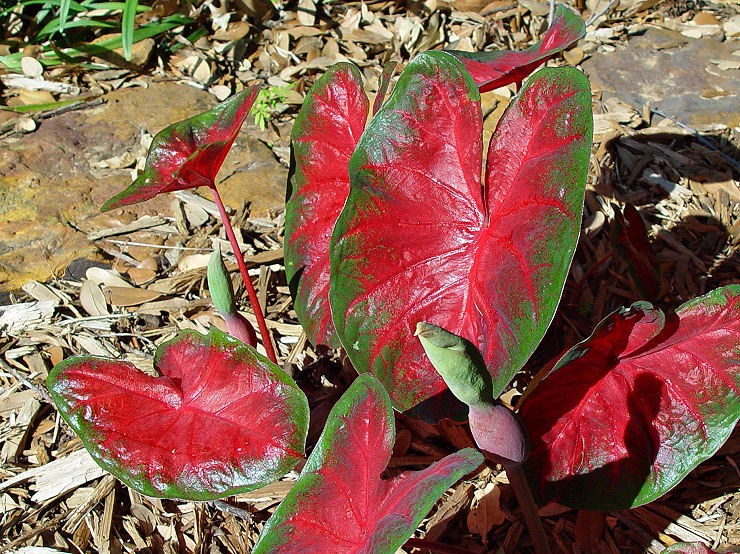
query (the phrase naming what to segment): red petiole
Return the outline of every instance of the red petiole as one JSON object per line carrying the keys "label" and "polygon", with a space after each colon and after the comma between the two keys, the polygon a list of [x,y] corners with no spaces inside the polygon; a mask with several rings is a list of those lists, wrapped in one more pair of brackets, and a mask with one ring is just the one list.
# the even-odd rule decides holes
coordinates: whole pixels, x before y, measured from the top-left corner
{"label": "red petiole", "polygon": [[273,363],[277,364],[277,360],[275,352],[262,310],[254,287],[250,277],[231,223],[222,200],[215,184],[211,183],[209,187],[212,193],[213,198],[218,208],[221,220],[225,230],[228,239],[233,251],[251,304],[255,315],[262,340],[267,356]]}

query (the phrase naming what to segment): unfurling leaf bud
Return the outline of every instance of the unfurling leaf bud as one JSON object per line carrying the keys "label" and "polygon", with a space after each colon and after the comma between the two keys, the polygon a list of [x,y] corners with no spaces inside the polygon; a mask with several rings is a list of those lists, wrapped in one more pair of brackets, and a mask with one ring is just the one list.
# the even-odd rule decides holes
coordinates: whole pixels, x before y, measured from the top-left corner
{"label": "unfurling leaf bud", "polygon": [[434,367],[444,380],[451,392],[460,400],[471,407],[490,405],[494,403],[492,380],[482,356],[478,350],[471,342],[440,327],[426,322],[418,322],[415,333],[419,338],[426,353]]}
{"label": "unfurling leaf bud", "polygon": [[208,263],[207,274],[208,284],[213,303],[218,311],[224,316],[237,313],[234,299],[234,295],[233,286],[227,269],[223,261],[219,245],[217,243]]}
{"label": "unfurling leaf bud", "polygon": [[238,313],[234,299],[233,286],[227,269],[221,255],[220,248],[217,243],[209,261],[207,271],[208,284],[213,303],[218,311],[224,318],[229,334],[255,348],[257,344],[256,332],[250,322]]}
{"label": "unfurling leaf bud", "polygon": [[504,465],[519,464],[525,461],[528,456],[530,448],[526,432],[519,418],[512,410],[500,403],[491,405],[471,406],[469,412],[469,423],[472,434],[479,449],[494,460]]}

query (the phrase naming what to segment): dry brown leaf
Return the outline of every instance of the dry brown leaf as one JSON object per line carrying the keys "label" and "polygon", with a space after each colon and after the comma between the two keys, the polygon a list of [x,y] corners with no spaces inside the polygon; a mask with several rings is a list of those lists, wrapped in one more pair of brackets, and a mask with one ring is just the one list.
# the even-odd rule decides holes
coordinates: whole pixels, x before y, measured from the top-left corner
{"label": "dry brown leaf", "polygon": [[497,483],[488,483],[484,489],[475,491],[473,500],[467,518],[467,527],[470,532],[477,534],[481,537],[484,544],[488,542],[487,536],[493,527],[501,524],[505,519],[505,515],[500,506],[500,496],[501,490]]}
{"label": "dry brown leaf", "polygon": [[108,286],[104,286],[102,290],[104,296],[110,305],[114,306],[125,307],[136,306],[159,299],[163,296],[160,292],[151,290],[132,287]]}
{"label": "dry brown leaf", "polygon": [[105,296],[100,285],[89,279],[83,279],[80,291],[80,303],[87,314],[94,317],[98,316],[109,315],[108,309]]}

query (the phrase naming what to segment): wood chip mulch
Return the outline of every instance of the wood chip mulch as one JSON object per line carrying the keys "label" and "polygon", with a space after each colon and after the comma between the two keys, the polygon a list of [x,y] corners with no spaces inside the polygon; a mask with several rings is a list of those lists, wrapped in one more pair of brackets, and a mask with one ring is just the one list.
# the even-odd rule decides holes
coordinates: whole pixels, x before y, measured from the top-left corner
{"label": "wood chip mulch", "polygon": [[[248,553],[267,518],[289,490],[296,473],[255,492],[207,503],[151,499],[130,490],[96,465],[50,403],[43,384],[50,367],[72,354],[122,356],[147,372],[156,346],[186,327],[205,332],[210,325],[225,327],[210,303],[205,280],[206,260],[215,242],[230,253],[212,204],[194,193],[177,193],[172,213],[90,230],[89,236],[108,260],[106,264],[78,262],[69,267],[63,277],[47,283],[28,282],[0,311],[0,552],[203,553]],[[594,97],[595,139],[581,239],[557,318],[508,399],[554,355],[587,336],[596,322],[615,309],[646,297],[644,283],[637,282],[612,245],[625,211],[635,208],[644,222],[659,272],[649,289],[654,303],[667,309],[722,285],[740,281],[739,130],[720,125],[701,134],[649,109],[640,114],[629,105]],[[392,1],[324,3],[302,0],[260,20],[253,12],[213,12],[213,34],[185,46],[157,69],[207,88],[218,97],[237,80],[264,79],[273,86],[290,85],[290,95],[276,110],[265,132],[277,157],[287,163],[288,131],[307,88],[329,65],[346,58],[361,66],[371,89],[376,88],[383,62],[408,59],[416,52],[453,43],[459,48],[477,49],[493,44],[503,48],[523,48],[535,41],[546,27],[547,5],[532,1],[456,2],[413,2],[408,8]],[[677,541],[701,541],[722,553],[740,549],[740,434],[736,432],[720,451],[662,499],[641,508],[608,514],[603,535],[594,552],[658,552]],[[340,353],[314,350],[306,341],[292,308],[282,260],[283,213],[260,219],[250,217],[249,206],[233,206],[232,221],[243,237],[243,250],[269,320],[281,362],[308,394],[313,414],[308,444],[317,438],[329,410],[354,375]],[[504,472],[493,466],[455,485],[435,507],[414,536],[449,544],[468,552],[532,552],[531,544]],[[421,468],[472,442],[465,427],[455,423],[427,424],[397,415],[398,435],[388,474]],[[658,17],[689,20],[701,4],[722,14],[725,7],[705,2],[588,2],[586,16],[605,10],[589,30],[612,28],[617,21],[643,24]],[[540,511],[554,552],[574,552],[576,512],[551,504]],[[93,96],[142,77],[113,66],[105,71],[89,71],[80,82]],[[576,65],[590,52],[609,47],[608,43],[585,39],[565,57]],[[509,100],[511,88],[489,93],[487,114],[494,121]],[[235,285],[239,282],[235,264],[231,263]]]}

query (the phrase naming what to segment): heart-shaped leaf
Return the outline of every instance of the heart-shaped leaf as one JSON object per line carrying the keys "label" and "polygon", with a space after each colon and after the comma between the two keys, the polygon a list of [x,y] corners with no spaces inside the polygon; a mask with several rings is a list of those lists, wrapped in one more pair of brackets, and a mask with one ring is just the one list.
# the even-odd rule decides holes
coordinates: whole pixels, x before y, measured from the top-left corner
{"label": "heart-shaped leaf", "polygon": [[514,82],[521,82],[540,65],[584,36],[586,32],[586,25],[577,12],[565,5],[558,4],[551,24],[545,33],[541,41],[522,51],[503,50],[487,52],[448,51],[460,59],[473,77],[481,92],[489,91]]}
{"label": "heart-shaped leaf", "polygon": [[213,109],[165,128],[154,137],[147,156],[145,169],[127,189],[107,201],[100,210],[105,211],[149,200],[162,193],[213,185],[218,172],[252,106],[258,92],[258,87],[251,87],[238,93]]}
{"label": "heart-shaped leaf", "polygon": [[665,317],[661,311],[644,302],[614,313],[601,322],[590,338],[570,350],[524,402],[521,415],[532,441],[533,448],[527,467],[535,488],[544,500],[554,499],[576,509],[620,510],[644,504],[664,495],[698,464],[712,455],[728,438],[740,416],[740,286],[734,285],[716,290],[681,306],[673,317]]}
{"label": "heart-shaped leaf", "polygon": [[310,456],[297,482],[268,521],[254,550],[254,554],[306,553],[353,553],[393,554],[405,542],[446,489],[483,463],[483,456],[475,449],[465,449],[444,458],[424,470],[405,472],[390,480],[381,477],[390,458],[395,437],[394,417],[389,397],[379,382],[369,375],[360,375],[333,408],[318,443]]}
{"label": "heart-shaped leaf", "polygon": [[331,67],[312,87],[296,120],[292,133],[293,158],[285,216],[285,259],[286,275],[292,291],[297,316],[311,342],[336,347],[340,346],[331,317],[328,297],[329,287],[329,246],[332,230],[349,192],[349,159],[364,129],[369,109],[369,102],[362,88],[362,78],[358,68],[348,63],[340,63]]}
{"label": "heart-shaped leaf", "polygon": [[286,374],[250,347],[213,327],[208,335],[186,330],[158,348],[154,362],[161,376],[152,378],[126,362],[95,357],[73,357],[57,365],[47,378],[48,387],[61,414],[82,439],[93,458],[103,467],[132,488],[149,496],[204,500],[245,492],[270,483],[293,468],[302,457],[307,431],[308,405],[305,395]]}
{"label": "heart-shaped leaf", "polygon": [[417,322],[426,321],[470,340],[482,353],[492,375],[496,397],[535,349],[555,313],[579,233],[592,127],[589,85],[584,75],[572,68],[544,69],[531,78],[504,114],[489,147],[485,185],[481,184],[482,146],[482,119],[478,89],[459,61],[444,52],[424,52],[409,63],[384,107],[371,119],[350,161],[351,189],[332,236],[330,301],[337,332],[357,371],[370,371],[380,379],[401,411],[409,408],[445,389],[444,382],[428,361],[420,343],[413,337]]}

